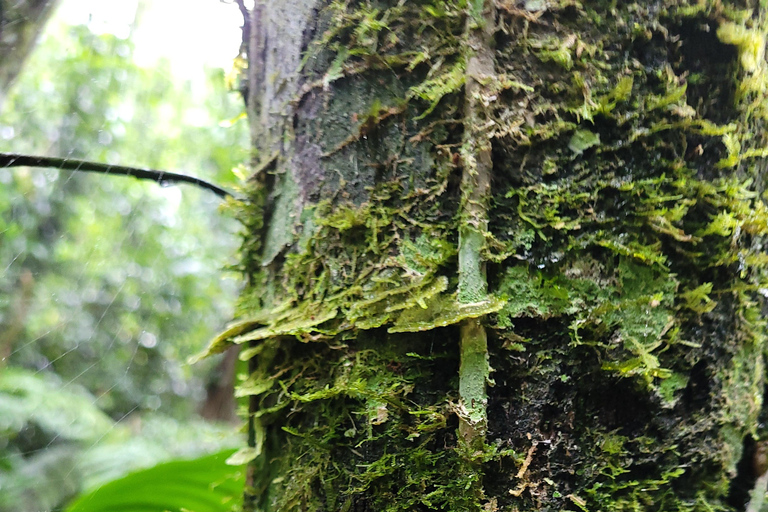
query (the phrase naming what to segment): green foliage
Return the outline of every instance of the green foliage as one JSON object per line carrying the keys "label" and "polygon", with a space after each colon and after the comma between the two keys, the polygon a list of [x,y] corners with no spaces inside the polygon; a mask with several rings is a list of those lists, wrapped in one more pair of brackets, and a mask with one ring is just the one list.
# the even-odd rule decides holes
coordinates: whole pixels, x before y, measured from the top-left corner
{"label": "green foliage", "polygon": [[31,372],[17,368],[7,368],[0,375],[0,436],[5,440],[0,461],[0,486],[5,490],[0,496],[0,510],[16,511],[53,509],[80,490],[97,488],[134,470],[145,468],[170,459],[195,456],[236,444],[238,440],[229,427],[221,427],[194,420],[183,424],[162,415],[146,415],[130,424],[114,423],[98,406],[98,400],[79,385],[62,383],[58,376]]}
{"label": "green foliage", "polygon": [[[0,342],[0,433],[0,486],[0,510],[50,510],[81,489],[176,456],[192,456],[233,444],[228,428],[219,429],[188,420],[203,395],[205,382],[213,361],[193,369],[184,363],[231,314],[236,282],[221,279],[221,270],[235,251],[234,222],[218,214],[219,201],[189,187],[163,189],[129,179],[33,169],[0,170]],[[112,36],[92,34],[87,28],[52,25],[5,102],[0,117],[0,149],[7,151],[54,155],[188,172],[234,188],[237,179],[231,170],[247,156],[245,122],[218,128],[219,121],[236,118],[242,108],[238,97],[225,97],[223,71],[210,69],[204,93],[197,85],[174,83],[167,61],[147,70],[133,63],[131,42]],[[120,420],[127,420],[140,435],[134,438]]]}
{"label": "green foliage", "polygon": [[28,424],[34,424],[49,436],[62,440],[93,441],[106,434],[112,427],[112,420],[94,404],[93,397],[78,385],[64,386],[59,377],[51,374],[37,374],[18,368],[6,368],[0,375],[0,432],[7,438],[12,437],[23,431]]}
{"label": "green foliage", "polygon": [[[189,402],[172,390],[163,375],[174,374],[175,388],[187,397],[199,383],[190,382],[191,372],[177,362],[196,350],[228,313],[226,303],[235,286],[222,287],[219,273],[227,258],[226,246],[233,247],[232,226],[216,213],[217,202],[188,187],[183,189],[183,199],[129,179],[71,175],[54,171],[19,169],[1,174],[6,184],[0,194],[5,219],[12,220],[2,233],[2,262],[10,271],[2,282],[4,301],[1,308],[7,325],[21,274],[28,268],[34,276],[33,289],[21,339],[40,339],[33,344],[10,340],[11,363],[42,367],[48,365],[66,379],[75,378],[91,390],[102,389],[101,406],[114,414],[123,414],[135,407],[148,407],[147,397],[154,396],[184,409]],[[45,40],[9,99],[0,120],[6,133],[22,133],[3,142],[5,149],[32,153],[46,151],[53,139],[55,153],[110,162],[119,155],[120,161],[157,168],[184,169],[202,174],[215,172],[214,181],[232,181],[229,171],[237,161],[237,151],[221,149],[242,142],[243,126],[227,129],[203,127],[228,114],[226,103],[209,100],[208,111],[193,105],[196,100],[186,86],[175,91],[166,67],[153,71],[140,69],[130,62],[130,43],[108,36],[95,36],[82,27],[67,30],[79,47],[62,56],[54,39]],[[181,124],[177,121],[193,115],[207,117],[202,126]],[[224,77],[216,73],[212,77],[220,86]],[[122,378],[130,364],[133,378]]]}
{"label": "green foliage", "polygon": [[238,510],[244,479],[242,473],[224,463],[232,450],[222,452],[191,460],[166,462],[145,470],[132,473],[124,477],[105,484],[91,492],[81,496],[66,508],[66,512],[112,512],[118,510],[129,510],[133,512],[183,512],[187,510],[198,512],[224,512]]}

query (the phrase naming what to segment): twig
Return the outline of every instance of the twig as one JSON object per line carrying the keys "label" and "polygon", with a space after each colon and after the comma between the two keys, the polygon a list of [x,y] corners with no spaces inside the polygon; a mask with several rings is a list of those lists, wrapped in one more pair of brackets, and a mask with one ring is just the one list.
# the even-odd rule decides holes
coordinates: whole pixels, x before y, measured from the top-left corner
{"label": "twig", "polygon": [[188,183],[212,192],[222,198],[233,197],[232,193],[218,186],[204,180],[192,176],[171,172],[118,165],[112,165],[77,159],[28,155],[9,153],[0,153],[0,168],[17,167],[21,166],[34,167],[53,168],[71,171],[90,172],[117,175],[131,176],[135,178],[154,181],[162,185],[174,183]]}

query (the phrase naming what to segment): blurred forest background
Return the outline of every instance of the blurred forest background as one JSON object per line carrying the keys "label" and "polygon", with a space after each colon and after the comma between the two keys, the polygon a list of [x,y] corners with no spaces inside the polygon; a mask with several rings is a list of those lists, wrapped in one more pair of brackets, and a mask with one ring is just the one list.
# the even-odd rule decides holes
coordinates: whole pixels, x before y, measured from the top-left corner
{"label": "blurred forest background", "polygon": [[[188,186],[164,187],[127,178],[39,169],[0,169],[0,512],[60,510],[72,497],[134,470],[175,458],[194,457],[243,444],[229,404],[223,404],[205,420],[199,414],[222,379],[220,359],[186,364],[232,316],[239,276],[227,267],[236,261],[238,226],[214,195]],[[125,34],[96,33],[91,25],[71,25],[55,14],[0,110],[0,151],[68,157],[190,173],[234,190],[241,182],[237,167],[247,159],[247,130],[241,97],[228,89],[225,69],[206,69],[205,80],[179,79],[168,59],[137,65],[131,35],[140,25],[140,15]],[[238,11],[232,4],[219,7]]]}

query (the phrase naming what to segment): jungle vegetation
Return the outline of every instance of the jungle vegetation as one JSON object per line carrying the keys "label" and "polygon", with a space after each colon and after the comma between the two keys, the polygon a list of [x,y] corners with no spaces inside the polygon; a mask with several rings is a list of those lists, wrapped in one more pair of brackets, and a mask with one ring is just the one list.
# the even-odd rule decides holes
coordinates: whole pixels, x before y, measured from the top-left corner
{"label": "jungle vegetation", "polygon": [[[230,318],[240,279],[231,267],[236,263],[237,225],[215,196],[188,186],[164,188],[130,179],[35,168],[0,169],[0,508],[3,512],[61,510],[75,495],[97,489],[127,474],[171,460],[194,459],[240,445],[232,402],[224,404],[216,422],[204,420],[199,413],[220,379],[220,361],[204,361],[193,367],[187,363]],[[0,113],[0,151],[65,157],[182,171],[235,187],[241,180],[234,171],[248,157],[246,124],[238,119],[244,108],[238,94],[229,92],[224,69],[209,69],[204,84],[178,80],[166,60],[145,68],[134,63],[131,39],[95,32],[87,26],[68,26],[54,16],[3,103]],[[203,479],[220,480],[231,472],[213,469]],[[228,488],[227,497],[238,496],[242,490]],[[180,501],[192,510],[196,503]],[[142,498],[151,503],[149,489]],[[219,468],[227,469],[219,455]]]}

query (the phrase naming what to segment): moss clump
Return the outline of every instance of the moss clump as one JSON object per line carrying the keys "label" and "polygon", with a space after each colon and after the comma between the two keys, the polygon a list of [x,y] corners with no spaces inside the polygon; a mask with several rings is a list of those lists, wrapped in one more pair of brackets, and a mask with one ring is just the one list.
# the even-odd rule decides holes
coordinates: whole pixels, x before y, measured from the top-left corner
{"label": "moss clump", "polygon": [[743,25],[730,22],[723,22],[718,28],[717,35],[722,43],[738,46],[740,58],[740,63],[745,72],[754,73],[764,66],[765,48],[766,41],[764,33],[760,30],[747,28]]}
{"label": "moss clump", "polygon": [[[466,491],[478,477],[455,447],[455,417],[451,407],[457,362],[445,340],[448,333],[434,332],[434,336],[407,337],[408,343],[397,348],[388,342],[381,329],[356,338],[353,350],[318,342],[308,345],[282,338],[272,360],[272,369],[279,377],[263,375],[252,378],[240,389],[249,394],[251,389],[260,406],[257,416],[266,431],[264,452],[279,453],[279,457],[259,457],[255,461],[263,488],[259,501],[260,507],[278,510],[310,508],[324,510],[349,510],[362,506],[384,511],[405,511],[423,509],[473,509],[473,503]],[[486,458],[514,457],[513,452],[500,453],[490,450]]]}

